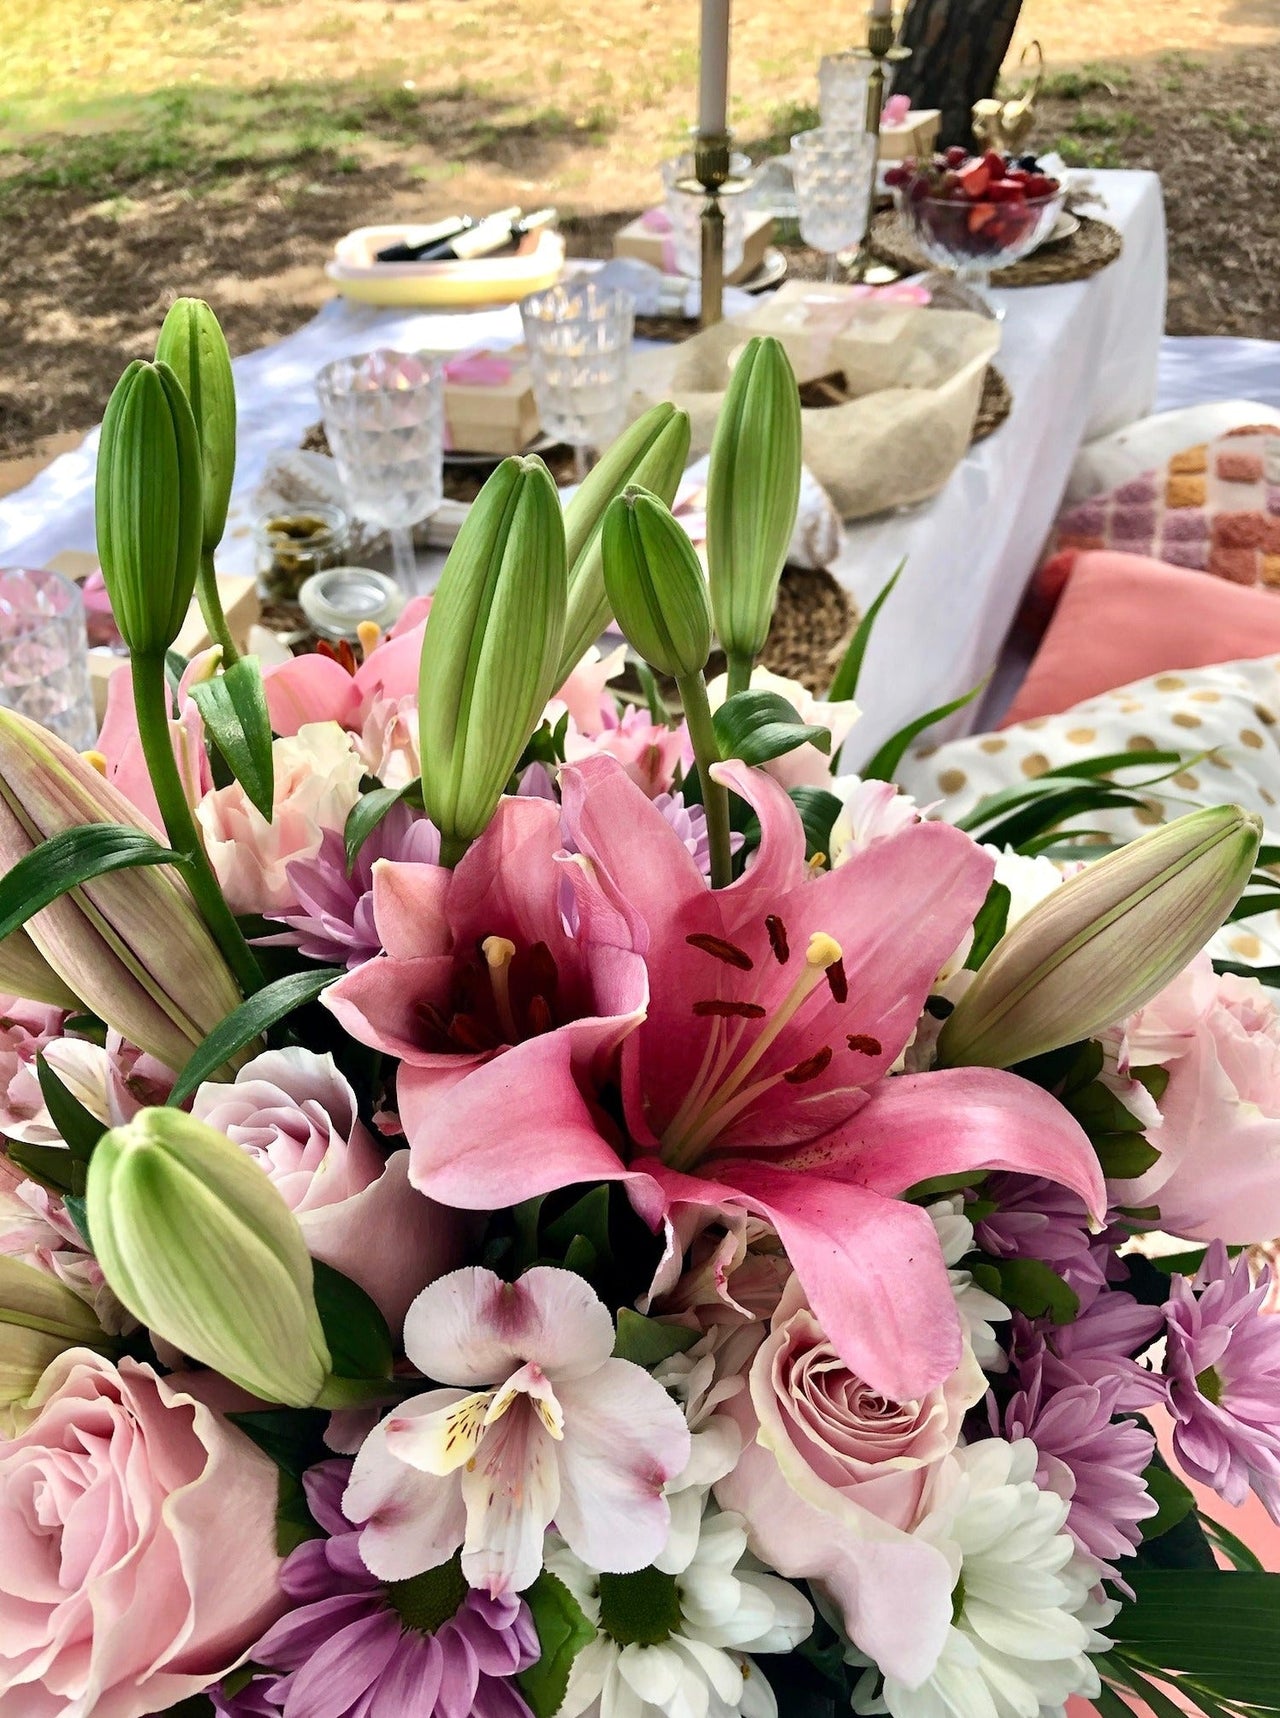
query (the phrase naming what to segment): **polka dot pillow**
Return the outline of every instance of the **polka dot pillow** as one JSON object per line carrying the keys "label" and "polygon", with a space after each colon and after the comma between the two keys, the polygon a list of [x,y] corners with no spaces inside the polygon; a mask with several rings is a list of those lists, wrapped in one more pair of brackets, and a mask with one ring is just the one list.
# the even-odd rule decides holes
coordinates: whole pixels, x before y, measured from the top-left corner
{"label": "polka dot pillow", "polygon": [[[1267,656],[1207,668],[1155,675],[1088,700],[1059,715],[1035,717],[992,734],[975,735],[911,753],[899,769],[899,785],[922,805],[953,822],[969,814],[984,797],[1068,763],[1103,754],[1149,750],[1178,751],[1188,758],[1188,767],[1146,793],[1141,806],[1090,813],[1068,821],[1064,827],[1104,832],[1083,841],[1131,840],[1149,828],[1199,806],[1233,801],[1262,815],[1269,842],[1280,842],[1280,657]],[[1215,954],[1242,961],[1280,963],[1280,913],[1271,912],[1227,928],[1213,944]],[[1138,777],[1161,772],[1140,769]]]}
{"label": "polka dot pillow", "polygon": [[1162,467],[1127,480],[1108,492],[1069,506],[1059,517],[1049,551],[1107,549],[1147,556],[1246,585],[1280,586],[1280,428],[1263,425],[1236,430],[1173,455]]}

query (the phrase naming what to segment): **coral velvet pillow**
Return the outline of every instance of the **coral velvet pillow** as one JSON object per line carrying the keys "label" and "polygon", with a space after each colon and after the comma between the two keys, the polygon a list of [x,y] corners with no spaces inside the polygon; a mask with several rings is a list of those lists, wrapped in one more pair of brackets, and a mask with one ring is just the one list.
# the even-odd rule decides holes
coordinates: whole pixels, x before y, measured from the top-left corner
{"label": "coral velvet pillow", "polygon": [[1268,590],[1235,584],[1147,558],[1110,551],[1081,552],[1051,622],[1002,726],[1065,711],[1080,701],[1159,672],[1194,668],[1280,652],[1280,603]]}

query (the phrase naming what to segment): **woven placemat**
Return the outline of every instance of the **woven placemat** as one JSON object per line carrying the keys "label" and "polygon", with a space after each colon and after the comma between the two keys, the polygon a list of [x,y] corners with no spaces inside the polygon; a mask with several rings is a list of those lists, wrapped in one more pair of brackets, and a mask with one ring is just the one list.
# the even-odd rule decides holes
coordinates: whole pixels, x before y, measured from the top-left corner
{"label": "woven placemat", "polygon": [[828,689],[856,627],[859,614],[849,594],[827,570],[787,566],[781,576],[772,624],[762,655],[763,664],[775,673],[800,681],[813,694],[820,695]]}
{"label": "woven placemat", "polygon": [[1012,394],[1002,373],[992,364],[985,374],[982,394],[971,436],[971,442],[975,443],[985,439],[995,432],[1006,420],[1012,407]]}
{"label": "woven placemat", "polygon": [[[1114,262],[1122,254],[1122,235],[1105,221],[1079,214],[1080,228],[1067,239],[1043,247],[1025,259],[991,275],[992,284],[1004,288],[1058,284],[1089,278]],[[896,210],[887,210],[874,217],[869,236],[869,247],[878,257],[907,274],[930,268],[929,259],[917,248],[907,225]]]}

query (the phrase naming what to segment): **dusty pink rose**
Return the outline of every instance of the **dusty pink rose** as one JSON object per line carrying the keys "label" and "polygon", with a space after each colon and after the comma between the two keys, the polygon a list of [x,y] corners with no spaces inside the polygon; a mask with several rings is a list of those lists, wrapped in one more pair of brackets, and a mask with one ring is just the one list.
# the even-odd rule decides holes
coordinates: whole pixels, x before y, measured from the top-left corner
{"label": "dusty pink rose", "polygon": [[272,1462],[228,1422],[141,1363],[125,1358],[118,1366],[87,1350],[70,1350],[48,1367],[35,1398],[39,1416],[0,1452],[0,1709],[16,1718],[141,1718],[196,1694],[235,1663],[282,1609],[274,1541],[278,1475]]}
{"label": "dusty pink rose", "polygon": [[289,862],[315,857],[326,830],[342,830],[347,816],[358,797],[363,766],[348,734],[334,722],[319,722],[302,726],[294,737],[274,741],[274,818],[269,824],[251,803],[238,781],[205,795],[196,809],[209,857],[233,912],[269,914],[291,909],[295,904],[287,873]]}
{"label": "dusty pink rose", "polygon": [[1280,1234],[1280,1012],[1268,991],[1256,980],[1215,975],[1207,955],[1199,958],[1126,1024],[1121,1070],[1159,1063],[1168,1071],[1168,1085],[1158,1100],[1161,1122],[1149,1135],[1161,1159],[1139,1179],[1118,1184],[1123,1194],[1114,1202],[1135,1207],[1158,1205],[1160,1229],[1195,1240],[1258,1243]]}
{"label": "dusty pink rose", "polygon": [[887,1671],[949,1622],[952,1575],[939,1550],[909,1535],[928,1506],[931,1484],[959,1439],[965,1412],[985,1393],[985,1379],[967,1344],[958,1370],[917,1401],[894,1402],[871,1388],[842,1362],[807,1304],[798,1278],[791,1278],[749,1371],[748,1390],[729,1399],[723,1409],[741,1428],[744,1450],[734,1471],[715,1488],[721,1505],[746,1517],[752,1551],[781,1575],[821,1580],[841,1608],[851,1637]]}
{"label": "dusty pink rose", "polygon": [[420,774],[417,696],[413,694],[394,699],[384,698],[374,702],[365,716],[356,742],[358,752],[368,773],[378,778],[386,787],[404,788]]}
{"label": "dusty pink rose", "polygon": [[261,1165],[296,1216],[311,1254],[355,1281],[377,1302],[397,1337],[410,1302],[424,1287],[462,1260],[468,1219],[434,1202],[408,1185],[408,1152],[402,1149],[386,1159],[358,1117],[355,1094],[330,1057],[294,1047],[263,1053],[245,1065],[232,1083],[204,1083],[195,1094],[192,1113],[241,1145]]}

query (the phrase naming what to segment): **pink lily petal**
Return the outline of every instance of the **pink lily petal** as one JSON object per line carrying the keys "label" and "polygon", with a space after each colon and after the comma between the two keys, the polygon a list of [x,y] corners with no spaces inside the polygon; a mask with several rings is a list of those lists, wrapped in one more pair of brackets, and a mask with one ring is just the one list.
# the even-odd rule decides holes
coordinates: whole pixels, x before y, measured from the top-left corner
{"label": "pink lily petal", "polygon": [[418,1009],[423,1002],[439,1003],[447,999],[453,963],[448,955],[402,960],[384,953],[351,970],[323,993],[324,1003],[354,1038],[408,1061],[422,1058],[422,1020]]}
{"label": "pink lily petal", "polygon": [[1084,1131],[1056,1099],[1040,1088],[1007,1072],[978,1068],[958,1068],[882,1081],[846,1125],[785,1159],[791,1169],[809,1169],[895,1197],[921,1181],[968,1171],[1000,1170],[1047,1177],[1076,1192],[1099,1221],[1107,1210],[1105,1185],[1097,1155]]}
{"label": "pink lily petal", "polygon": [[726,1209],[743,1209],[768,1221],[776,1230],[818,1320],[846,1364],[883,1395],[900,1402],[917,1398],[955,1371],[961,1355],[961,1332],[952,1292],[934,1226],[924,1211],[861,1187],[740,1157],[715,1164],[711,1172],[716,1180],[679,1175],[656,1163],[648,1166],[673,1208],[716,1200]]}
{"label": "pink lily petal", "polygon": [[426,1375],[474,1388],[508,1376],[529,1361],[557,1382],[594,1372],[609,1358],[615,1341],[611,1316],[588,1283],[571,1272],[551,1267],[533,1267],[511,1284],[485,1269],[468,1266],[437,1280],[418,1296],[405,1324],[406,1353]]}
{"label": "pink lily petal", "polygon": [[389,955],[400,960],[415,960],[449,953],[453,938],[446,910],[453,875],[447,868],[436,865],[378,859],[372,868],[375,923],[383,946]]}
{"label": "pink lily petal", "polygon": [[361,702],[360,695],[351,675],[333,658],[316,654],[308,654],[268,668],[263,673],[265,696],[273,730],[280,737],[294,737],[303,725],[331,719],[348,728],[355,726]]}
{"label": "pink lily petal", "polygon": [[[343,1498],[343,1510],[350,1521],[365,1524],[360,1540],[361,1554],[370,1571],[382,1580],[404,1580],[447,1561],[463,1542],[467,1514],[455,1479],[419,1472],[388,1452],[384,1421],[375,1426],[356,1455],[349,1484]],[[437,1389],[399,1405],[396,1419],[431,1415],[461,1400],[467,1392],[455,1389]]]}
{"label": "pink lily petal", "polygon": [[373,650],[353,677],[353,684],[362,702],[367,705],[384,698],[395,700],[411,695],[417,696],[419,688],[419,669],[426,623],[424,619],[404,631],[396,631]]}
{"label": "pink lily petal", "polygon": [[662,1488],[688,1464],[691,1442],[685,1418],[673,1401],[654,1401],[651,1378],[637,1365],[611,1358],[585,1382],[557,1384],[557,1393],[565,1413],[566,1429],[560,1456],[562,1489],[555,1526],[575,1553],[594,1569],[627,1573],[647,1566],[659,1556],[668,1536],[670,1513]]}

